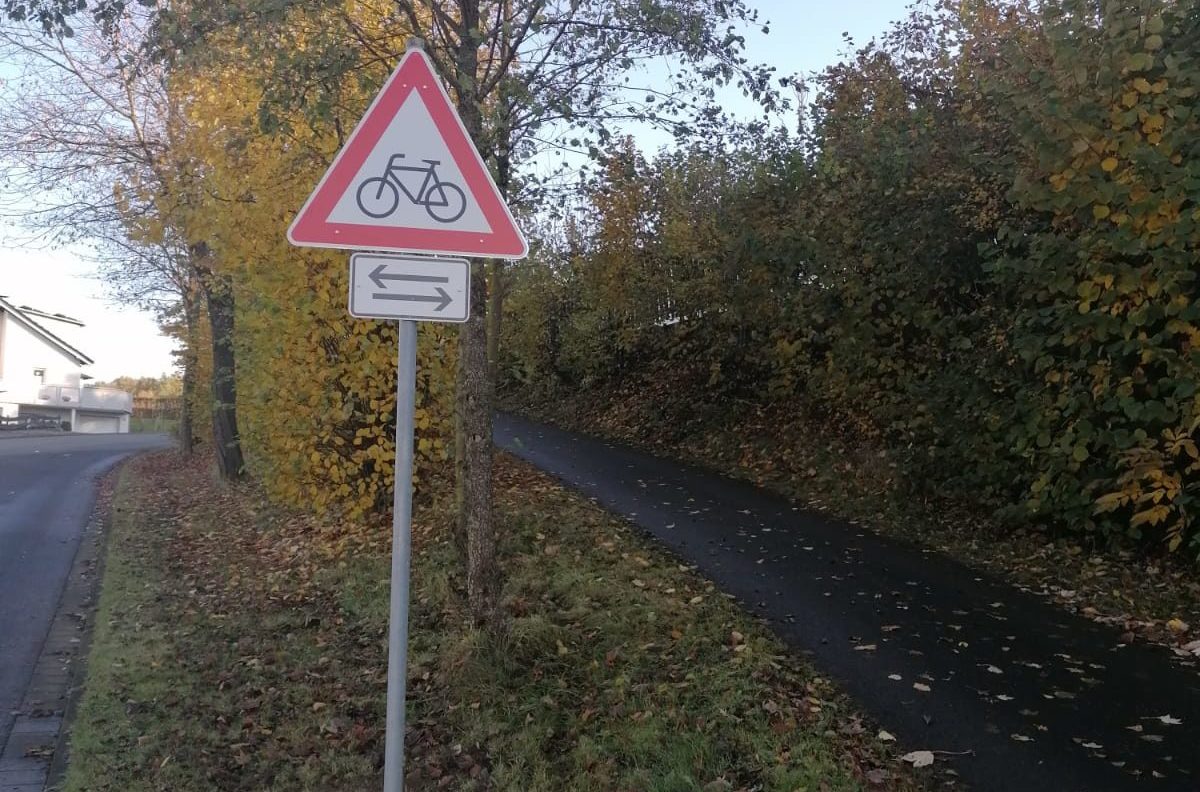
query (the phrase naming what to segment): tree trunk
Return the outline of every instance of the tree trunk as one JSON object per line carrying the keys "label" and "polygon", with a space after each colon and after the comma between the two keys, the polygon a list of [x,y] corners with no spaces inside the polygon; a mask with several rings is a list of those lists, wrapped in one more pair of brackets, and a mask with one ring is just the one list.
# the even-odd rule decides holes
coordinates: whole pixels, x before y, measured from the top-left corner
{"label": "tree trunk", "polygon": [[[472,266],[471,318],[460,326],[457,386],[457,425],[460,431],[455,446],[461,452],[457,462],[458,483],[459,528],[466,542],[468,604],[472,620],[476,625],[497,629],[500,625],[499,597],[501,584],[493,510],[492,481],[493,454],[492,429],[494,386],[488,361],[487,318],[487,272],[481,263]],[[459,0],[460,13],[459,42],[455,54],[458,110],[467,131],[477,143],[482,138],[482,117],[476,83],[478,70],[479,0]]]}
{"label": "tree trunk", "polygon": [[196,303],[196,295],[192,290],[182,296],[184,320],[184,347],[182,353],[182,390],[178,436],[181,452],[185,455],[192,455],[194,448],[194,429],[193,412],[197,359],[196,343],[198,319],[198,307]]}
{"label": "tree trunk", "polygon": [[499,259],[493,259],[488,262],[489,274],[489,285],[487,317],[488,321],[487,336],[487,352],[489,375],[495,389],[499,380],[499,356],[503,292],[503,261]]}
{"label": "tree trunk", "polygon": [[[455,518],[452,524],[454,546],[465,567],[468,557],[468,542],[466,530],[465,507],[465,489],[463,483],[465,479],[465,458],[466,454],[465,433],[463,421],[463,411],[456,405],[453,416],[454,432],[455,497]],[[461,387],[461,360],[456,373],[456,387]],[[460,327],[459,341],[461,346],[463,339]]]}
{"label": "tree trunk", "polygon": [[[502,326],[503,284],[504,260],[494,259],[489,262],[490,278],[490,286],[488,308],[488,361],[490,377],[495,388],[499,380],[499,354]],[[507,202],[511,179],[511,159],[507,150],[507,142],[508,131],[506,122],[498,125],[496,138],[498,149],[496,153],[496,184],[502,196]],[[507,107],[500,111],[500,117],[506,119]]]}
{"label": "tree trunk", "polygon": [[492,474],[493,464],[492,421],[494,389],[487,358],[487,276],[482,262],[472,266],[472,317],[461,327],[459,339],[458,400],[457,406],[461,421],[463,454],[459,470],[461,495],[459,520],[464,529],[466,544],[468,602],[472,619],[477,626],[496,627],[500,618],[498,609],[501,579],[497,555],[497,539],[493,511]]}
{"label": "tree trunk", "polygon": [[241,478],[244,472],[244,463],[237,423],[236,402],[236,375],[234,346],[235,304],[231,280],[210,271],[200,279],[205,293],[212,334],[213,431],[216,455],[221,476],[229,481]]}

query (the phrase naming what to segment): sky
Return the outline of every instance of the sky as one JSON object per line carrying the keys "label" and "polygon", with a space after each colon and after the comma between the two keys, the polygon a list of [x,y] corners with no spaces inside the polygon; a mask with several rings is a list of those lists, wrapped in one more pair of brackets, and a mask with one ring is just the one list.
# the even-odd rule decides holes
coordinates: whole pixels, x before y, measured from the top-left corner
{"label": "sky", "polygon": [[[107,301],[104,284],[92,276],[92,265],[68,250],[46,250],[22,246],[20,229],[0,223],[0,293],[16,303],[73,316],[86,323],[81,350],[97,361],[89,372],[101,382],[121,375],[156,376],[173,371],[172,342],[161,336],[151,314]],[[860,45],[886,30],[892,22],[902,18],[911,0],[844,0],[838,4],[824,0],[746,0],[749,6],[758,10],[761,20],[769,22],[770,33],[764,36],[756,32],[747,35],[747,54],[751,60],[775,66],[780,76],[815,72],[847,53],[842,35],[845,31]],[[728,107],[732,112],[757,115],[750,101],[731,96]]]}
{"label": "sky", "polygon": [[[774,66],[778,76],[806,75],[818,72],[849,54],[842,33],[848,33],[857,47],[888,30],[892,23],[904,17],[915,0],[843,0],[837,3],[826,0],[746,0],[748,6],[758,11],[760,21],[769,22],[769,35],[747,34],[746,53],[751,61]],[[754,109],[749,100],[743,100],[747,114]]]}
{"label": "sky", "polygon": [[151,314],[106,301],[104,285],[92,276],[92,264],[66,250],[49,250],[19,247],[21,234],[0,225],[0,293],[17,306],[26,305],[51,313],[62,313],[82,321],[86,326],[75,332],[70,340],[96,362],[86,370],[99,381],[109,381],[121,375],[140,376],[158,376],[175,370],[171,354],[174,343],[161,335]]}

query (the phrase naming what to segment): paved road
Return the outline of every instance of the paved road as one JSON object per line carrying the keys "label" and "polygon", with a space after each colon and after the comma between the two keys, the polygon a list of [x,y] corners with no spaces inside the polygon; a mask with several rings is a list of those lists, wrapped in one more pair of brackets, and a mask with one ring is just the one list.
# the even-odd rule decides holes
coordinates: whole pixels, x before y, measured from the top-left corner
{"label": "paved road", "polygon": [[162,435],[64,435],[28,437],[0,434],[0,746],[4,745],[38,657],[94,501],[96,478],[123,457],[136,451],[169,446],[170,440]]}
{"label": "paved road", "polygon": [[940,754],[938,762],[949,762],[971,788],[983,792],[1105,792],[1109,790],[1200,790],[1200,670],[1181,666],[1165,649],[1140,645],[1120,647],[1116,633],[939,556],[794,507],[791,503],[747,484],[506,414],[496,421],[497,445],[540,467],[637,524],[768,621],[784,640],[807,654],[909,748],[972,754],[956,757]]}

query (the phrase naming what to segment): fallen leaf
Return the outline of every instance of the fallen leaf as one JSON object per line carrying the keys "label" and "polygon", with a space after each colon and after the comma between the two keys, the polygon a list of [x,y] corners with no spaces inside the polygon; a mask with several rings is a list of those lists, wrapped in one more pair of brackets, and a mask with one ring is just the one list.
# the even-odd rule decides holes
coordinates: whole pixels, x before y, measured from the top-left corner
{"label": "fallen leaf", "polygon": [[882,769],[874,769],[867,772],[865,775],[866,780],[873,785],[883,785],[890,777],[887,771]]}
{"label": "fallen leaf", "polygon": [[877,644],[863,644],[853,647],[857,651],[873,651],[877,649]]}
{"label": "fallen leaf", "polygon": [[931,690],[930,686],[923,683],[918,682],[913,684],[913,688],[921,692],[930,692]]}
{"label": "fallen leaf", "polygon": [[931,766],[934,762],[934,755],[932,751],[924,750],[911,752],[902,756],[900,760],[909,763],[916,768]]}
{"label": "fallen leaf", "polygon": [[896,738],[890,733],[882,729],[877,735],[877,739],[884,742],[890,742],[895,741]]}
{"label": "fallen leaf", "polygon": [[1167,629],[1172,632],[1178,634],[1186,633],[1189,629],[1189,624],[1178,618],[1171,618],[1166,624]]}

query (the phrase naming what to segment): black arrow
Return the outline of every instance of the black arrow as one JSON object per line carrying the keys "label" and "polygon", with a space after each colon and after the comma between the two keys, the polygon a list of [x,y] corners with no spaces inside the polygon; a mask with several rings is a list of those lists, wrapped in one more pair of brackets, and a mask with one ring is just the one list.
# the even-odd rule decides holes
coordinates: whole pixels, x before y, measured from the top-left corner
{"label": "black arrow", "polygon": [[404,274],[388,274],[386,264],[380,264],[370,273],[369,277],[379,289],[387,289],[386,281],[392,280],[399,281],[419,282],[448,283],[450,278],[442,276],[435,276]]}
{"label": "black arrow", "polygon": [[[451,297],[440,285],[436,290],[440,296],[378,293],[373,294],[373,299],[401,301],[439,303],[434,310],[442,311],[453,301]],[[435,278],[426,276],[415,276],[422,280],[436,280]],[[439,279],[445,281],[449,279]]]}

